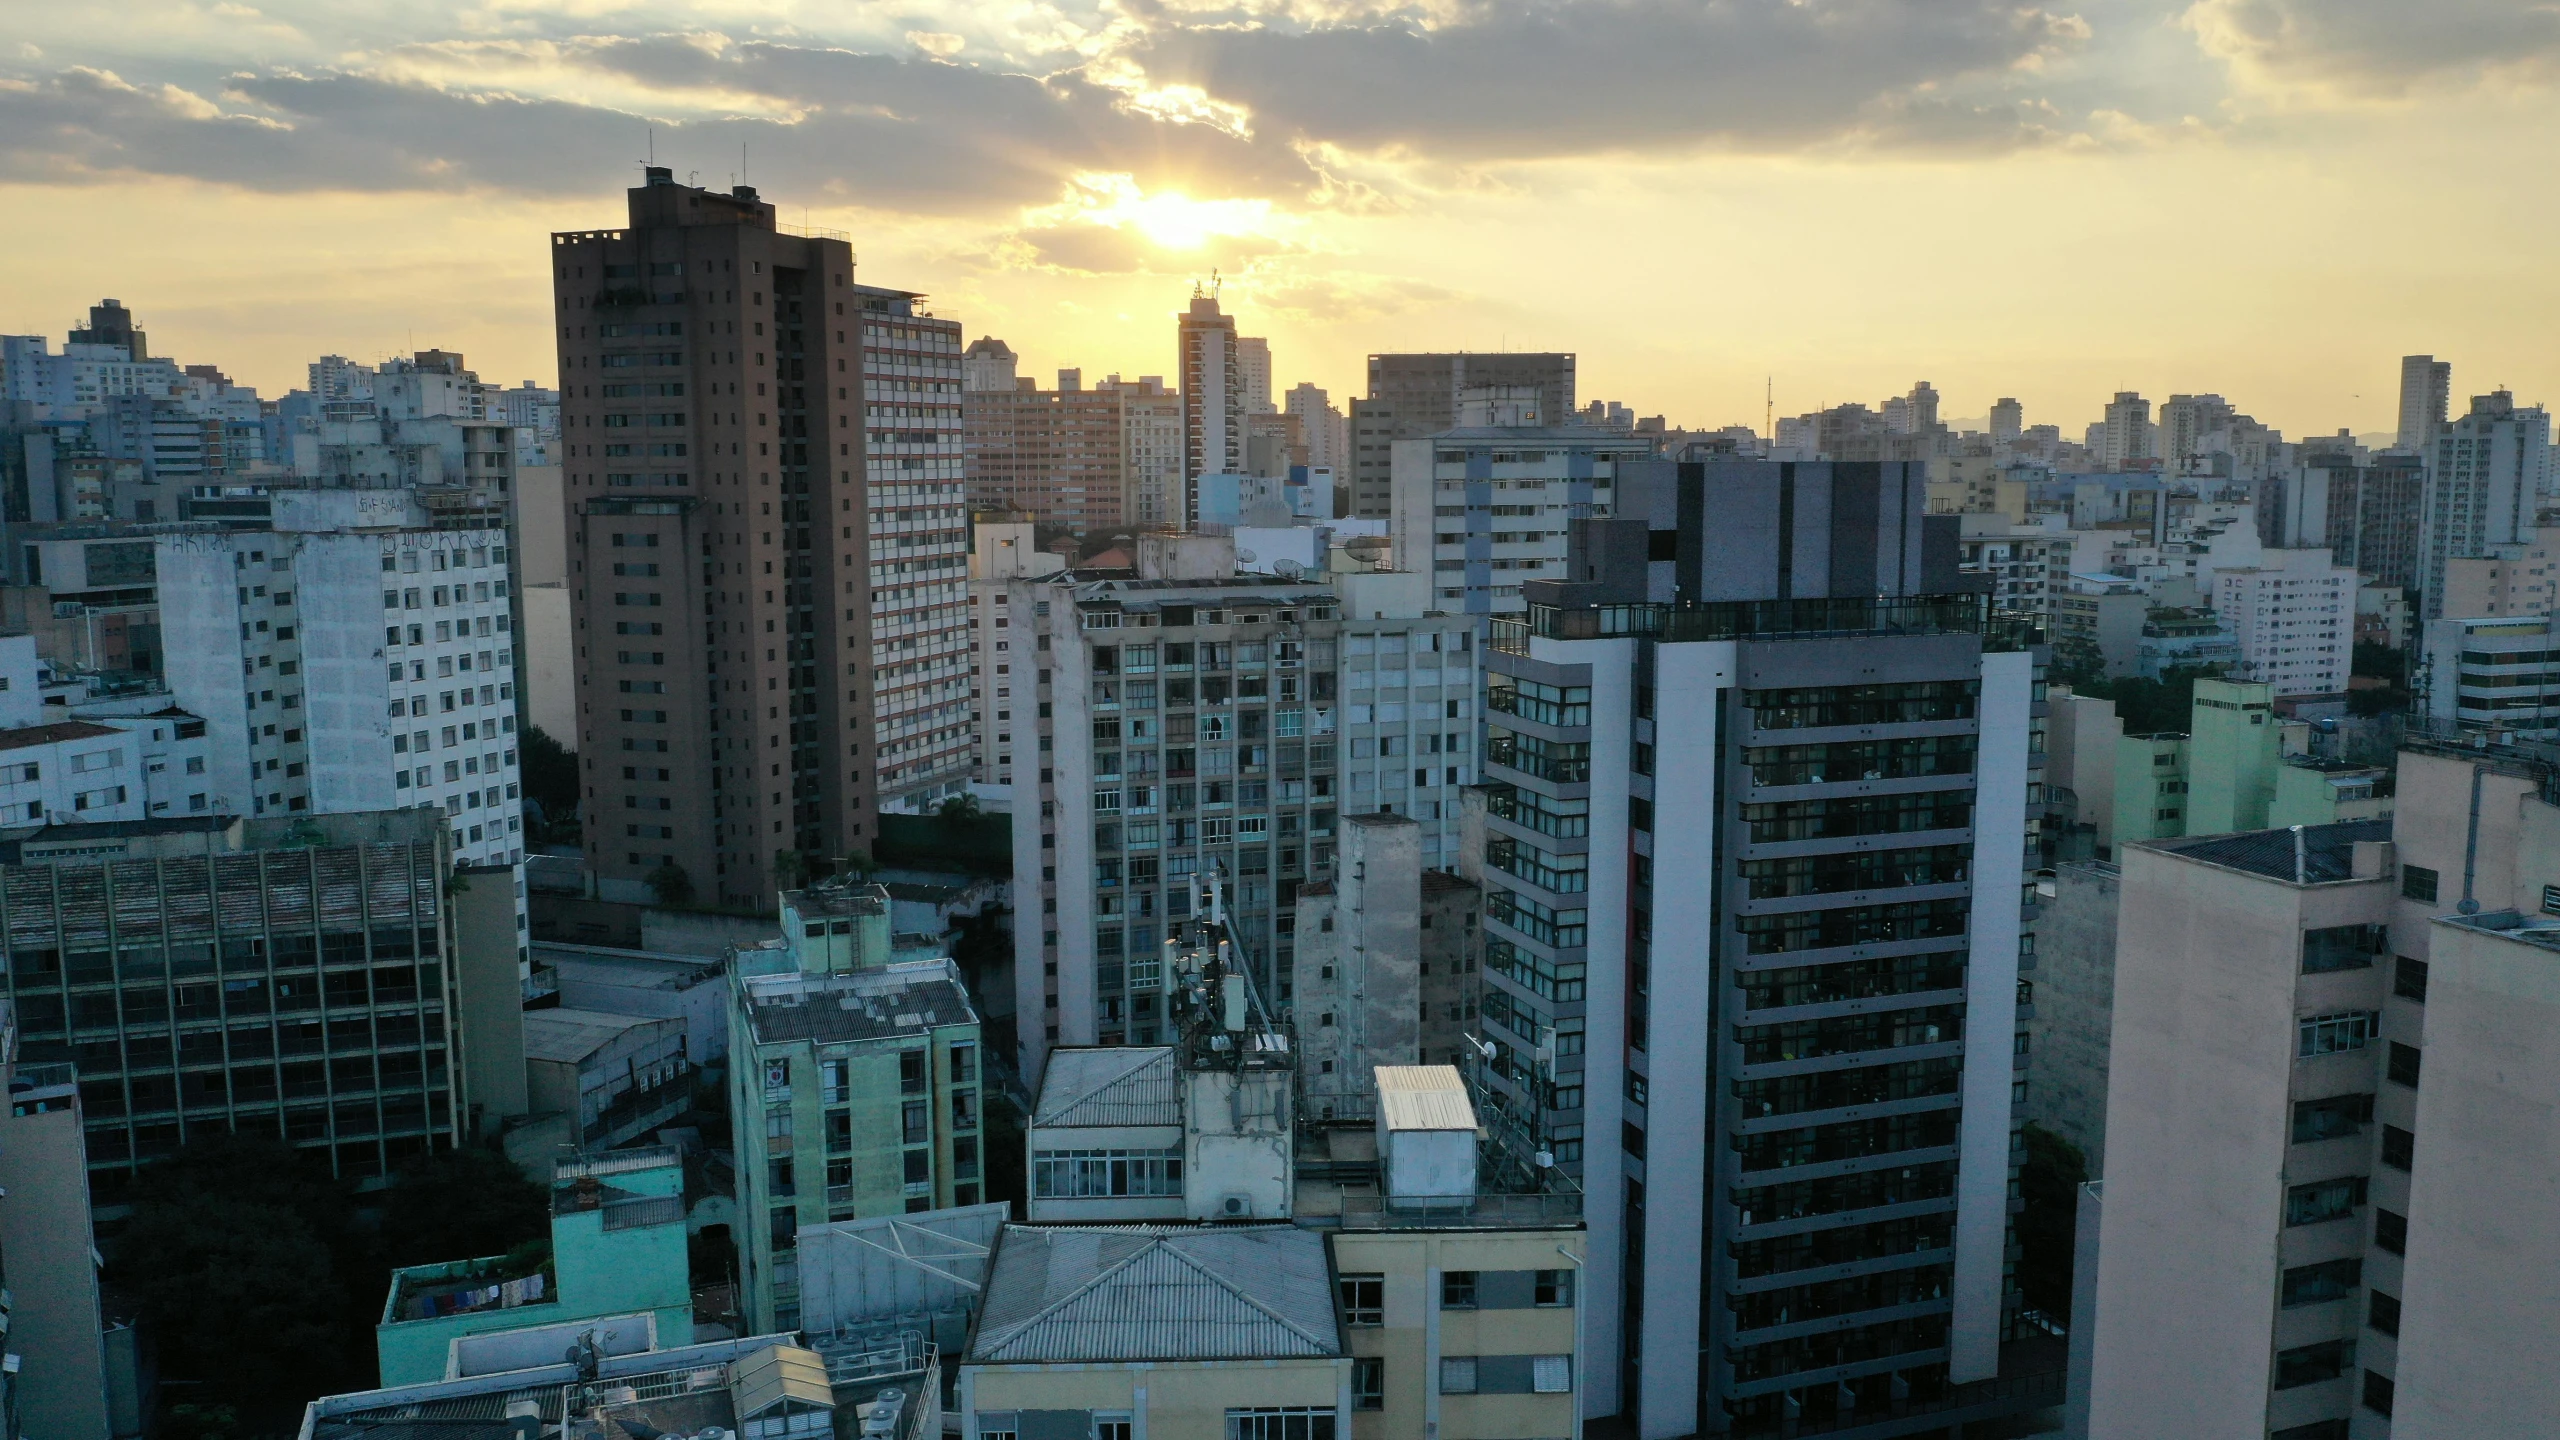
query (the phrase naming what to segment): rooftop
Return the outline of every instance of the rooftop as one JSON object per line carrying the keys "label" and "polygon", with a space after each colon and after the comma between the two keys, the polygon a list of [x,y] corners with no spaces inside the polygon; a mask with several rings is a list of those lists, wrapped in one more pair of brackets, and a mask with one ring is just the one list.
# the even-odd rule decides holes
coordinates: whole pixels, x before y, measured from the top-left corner
{"label": "rooftop", "polygon": [[1343,1354],[1324,1239],[1314,1232],[1289,1225],[1239,1227],[1005,1227],[966,1358],[975,1363],[1074,1363],[1095,1361],[1329,1358]]}
{"label": "rooftop", "polygon": [[804,916],[866,916],[884,914],[889,896],[884,887],[876,884],[852,882],[814,884],[806,888],[785,892],[782,902]]}
{"label": "rooftop", "polygon": [[1473,1131],[1478,1128],[1475,1113],[1454,1065],[1389,1066],[1374,1066],[1379,1095],[1379,1118],[1390,1130],[1438,1130]]}
{"label": "rooftop", "polygon": [[630,1030],[670,1023],[669,1019],[565,1008],[527,1010],[522,1017],[526,1060],[573,1064],[581,1062]]}
{"label": "rooftop", "polygon": [[2391,821],[2386,818],[2205,837],[2144,842],[2144,847],[2293,884],[2328,883],[2352,879],[2354,844],[2391,840]]}
{"label": "rooftop", "polygon": [[1094,1126],[1182,1125],[1184,1117],[1180,1080],[1173,1048],[1169,1046],[1062,1048],[1050,1053],[1031,1122],[1034,1126]]}
{"label": "rooftop", "polygon": [[85,721],[73,720],[13,729],[0,729],[0,751],[10,750],[125,733],[114,728]]}
{"label": "rooftop", "polygon": [[759,1043],[806,1041],[824,1044],[920,1035],[935,1027],[975,1024],[979,1019],[952,962],[939,958],[892,964],[880,969],[834,974],[792,973],[743,977],[744,1000]]}
{"label": "rooftop", "polygon": [[2542,914],[2528,914],[2512,910],[2501,910],[2466,916],[2457,914],[2434,917],[2437,923],[2498,934],[2548,950],[2560,953],[2560,917]]}
{"label": "rooftop", "polygon": [[[298,1440],[520,1440],[509,1409],[534,1414],[544,1435],[560,1437],[565,1422],[579,1419],[564,1412],[564,1403],[577,1395],[578,1367],[564,1362],[416,1385],[322,1397],[307,1405]],[[613,1420],[635,1422],[644,1432],[613,1425],[613,1440],[635,1433],[688,1435],[715,1428],[734,1432],[743,1412],[733,1401],[734,1374],[766,1351],[792,1343],[789,1335],[708,1342],[669,1350],[600,1355],[597,1367],[604,1413]]]}

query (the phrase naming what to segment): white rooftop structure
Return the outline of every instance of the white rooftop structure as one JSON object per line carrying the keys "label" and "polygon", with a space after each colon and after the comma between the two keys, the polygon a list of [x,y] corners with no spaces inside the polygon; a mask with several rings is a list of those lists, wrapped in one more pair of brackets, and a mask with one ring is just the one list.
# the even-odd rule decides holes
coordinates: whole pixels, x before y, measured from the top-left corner
{"label": "white rooftop structure", "polygon": [[1059,1363],[1334,1357],[1344,1354],[1323,1236],[1286,1224],[1242,1227],[1005,1227],[967,1358],[970,1363]]}

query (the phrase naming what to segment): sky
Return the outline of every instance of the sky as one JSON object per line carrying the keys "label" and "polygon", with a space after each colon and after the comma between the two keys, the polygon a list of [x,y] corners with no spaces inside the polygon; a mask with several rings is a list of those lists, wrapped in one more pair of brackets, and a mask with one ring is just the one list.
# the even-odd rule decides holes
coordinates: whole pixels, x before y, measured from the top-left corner
{"label": "sky", "polygon": [[1582,392],[1689,425],[1744,423],[1934,383],[1948,418],[1981,417],[2000,395],[2075,438],[2115,390],[2216,393],[2290,435],[2393,428],[2399,355],[2449,358],[2457,398],[2505,384],[2529,401],[2560,397],[2560,268],[2548,263],[2560,200],[2532,137],[2560,131],[2560,6],[2539,0],[1663,0],[1203,0],[12,0],[0,17],[0,332],[61,334],[105,294],[134,307],[155,348],[278,395],[322,352],[369,360],[428,345],[461,350],[486,380],[550,382],[547,233],[614,226],[648,156],[707,186],[752,180],[788,221],[851,233],[864,281],[929,292],[932,310],[1008,341],[1030,375],[1170,372],[1174,315],[1213,270],[1244,331],[1270,336],[1276,380],[1356,395],[1372,350],[1572,349]]}

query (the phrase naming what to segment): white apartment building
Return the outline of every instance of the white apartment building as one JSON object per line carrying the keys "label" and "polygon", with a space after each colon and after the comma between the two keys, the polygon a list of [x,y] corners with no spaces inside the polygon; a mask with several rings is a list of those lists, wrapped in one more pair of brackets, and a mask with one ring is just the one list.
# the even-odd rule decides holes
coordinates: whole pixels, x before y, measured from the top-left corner
{"label": "white apartment building", "polygon": [[2438,728],[2548,735],[2560,726],[2560,628],[2549,615],[2437,619],[2427,623],[2420,676],[2427,719]]}
{"label": "white apartment building", "polygon": [[[1026,520],[981,516],[974,525],[970,575],[971,619],[974,658],[972,778],[978,787],[1011,787],[1013,774],[1016,697],[1015,664],[1031,657],[1014,651],[1016,640],[1030,644],[1031,628],[1013,626],[1012,581],[1052,574],[1064,568],[1064,556],[1034,548],[1035,525]],[[1031,685],[1021,686],[1023,716],[1029,718]]]}
{"label": "white apartment building", "polygon": [[1471,614],[1516,613],[1524,609],[1522,586],[1530,580],[1565,578],[1567,532],[1571,520],[1611,515],[1621,467],[1653,457],[1651,439],[1590,428],[1499,423],[1524,412],[1501,413],[1503,397],[1490,388],[1470,393],[1458,428],[1421,439],[1395,441],[1391,452],[1392,536],[1399,565],[1430,575],[1434,608]]}
{"label": "white apartment building", "polygon": [[2439,431],[2431,454],[2420,531],[2419,582],[2426,621],[2448,616],[2446,574],[2451,559],[2493,555],[2498,548],[2527,542],[2551,483],[2550,418],[2541,406],[2518,407],[2509,391],[2474,397],[2470,411]]}
{"label": "white apartment building", "polygon": [[445,811],[461,863],[501,866],[522,861],[523,840],[510,558],[503,528],[438,529],[412,492],[398,490],[279,490],[272,529],[162,534],[156,554],[169,684],[180,705],[208,720],[214,811],[242,815],[388,810],[433,805]]}
{"label": "white apartment building", "polygon": [[1398,573],[1334,576],[1326,584],[1236,573],[1231,541],[1222,536],[1140,537],[1140,576],[1075,572],[1009,581],[1012,652],[1017,1021],[1025,1076],[1036,1077],[1053,1045],[1155,1044],[1167,1037],[1154,985],[1142,979],[1172,922],[1190,917],[1201,878],[1217,874],[1262,993],[1284,1007],[1293,995],[1291,908],[1302,885],[1330,877],[1340,815],[1388,810],[1414,818],[1424,865],[1453,863],[1459,847],[1461,789],[1475,781],[1475,624],[1462,615],[1425,612],[1422,578]]}
{"label": "white apartment building", "polygon": [[876,691],[874,754],[879,809],[923,813],[967,789],[974,756],[970,693],[973,663],[969,626],[969,551],[961,406],[963,332],[957,320],[935,318],[916,306],[919,294],[860,285],[850,287],[861,301],[866,448],[871,640]]}
{"label": "white apartment building", "polygon": [[1959,569],[1989,577],[1996,607],[2049,617],[2059,596],[2069,591],[2077,544],[2083,537],[2063,527],[2060,514],[2036,517],[2053,523],[2021,526],[2002,513],[1962,513]]}
{"label": "white apartment building", "polygon": [[1183,396],[1167,387],[1160,376],[1142,376],[1133,382],[1124,381],[1114,372],[1095,388],[1120,395],[1122,407],[1122,477],[1121,516],[1125,525],[1181,525],[1185,512]]}
{"label": "white apartment building", "polygon": [[117,705],[46,704],[47,677],[31,635],[0,635],[0,824],[13,826],[138,820],[207,812],[212,808],[204,721],[170,704],[166,695],[143,696],[125,704],[132,714],[109,714]]}
{"label": "white apartment building", "polygon": [[2351,671],[2356,594],[2360,578],[2353,568],[2333,564],[2329,548],[2263,550],[2259,567],[2215,571],[2211,604],[2239,647],[2240,665],[2232,678],[2268,684],[2277,697],[2344,694]]}

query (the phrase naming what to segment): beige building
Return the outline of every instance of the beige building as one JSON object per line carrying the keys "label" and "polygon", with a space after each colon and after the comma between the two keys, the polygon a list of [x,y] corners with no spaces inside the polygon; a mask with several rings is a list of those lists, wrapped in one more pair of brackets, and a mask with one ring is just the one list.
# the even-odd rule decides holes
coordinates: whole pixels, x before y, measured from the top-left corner
{"label": "beige building", "polygon": [[[1020,708],[1028,720],[1036,668],[1029,653],[1033,631],[1027,615],[1018,635],[1014,624],[1010,580],[1054,573],[1065,566],[1061,555],[1036,549],[1034,518],[1023,512],[984,513],[974,518],[970,571],[971,629],[976,676],[972,690],[973,780],[979,785],[1011,786],[1015,710]],[[1019,684],[1016,678],[1016,663],[1023,665]],[[1018,643],[1026,653],[1014,653]]]}
{"label": "beige building", "polygon": [[999,1240],[978,1318],[959,1364],[960,1434],[971,1440],[1349,1440],[1354,1370],[1338,1322],[1323,1236],[1284,1224],[1232,1227],[1007,1227]]}
{"label": "beige building", "polygon": [[2070,1435],[2311,1440],[2540,1434],[2559,1400],[2547,1349],[2555,1328],[2560,1136],[2548,1098],[2560,1085],[2560,917],[2560,766],[2517,747],[2414,744],[2402,750],[2392,819],[2132,846],[2124,854],[2102,1179],[2084,1199]]}

